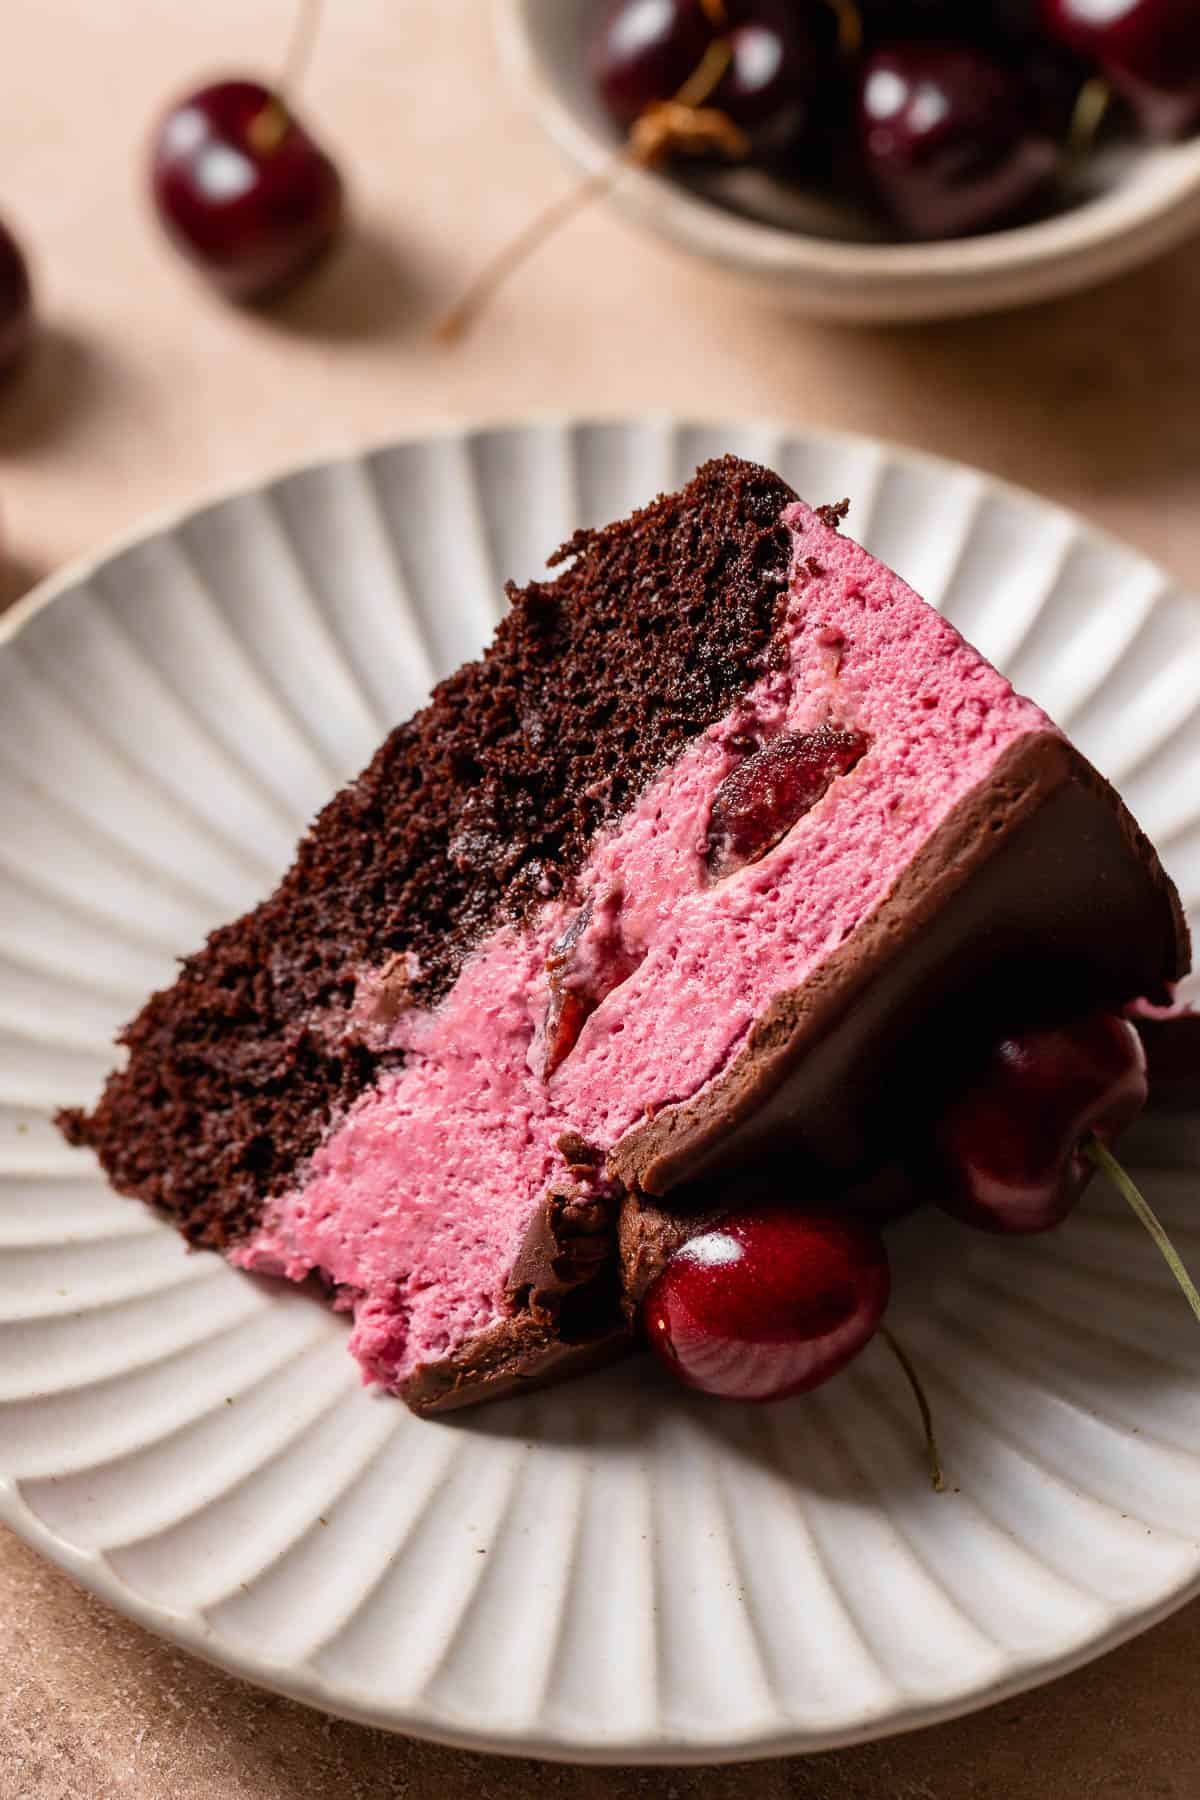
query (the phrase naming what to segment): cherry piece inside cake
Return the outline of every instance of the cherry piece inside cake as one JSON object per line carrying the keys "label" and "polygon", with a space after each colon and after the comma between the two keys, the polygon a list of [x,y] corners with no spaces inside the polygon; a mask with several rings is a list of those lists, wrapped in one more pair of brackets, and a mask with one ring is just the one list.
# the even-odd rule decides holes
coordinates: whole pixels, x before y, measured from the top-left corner
{"label": "cherry piece inside cake", "polygon": [[1179,903],[1152,850],[1107,785],[1054,727],[915,593],[840,531],[842,508],[808,509],[769,471],[729,458],[706,465],[682,492],[563,547],[557,577],[519,590],[485,657],[454,674],[318,818],[275,894],[214,936],[124,1032],[129,1055],[91,1114],[64,1117],[69,1135],[96,1148],[114,1184],[166,1211],[194,1244],[218,1247],[241,1269],[322,1283],[355,1320],[351,1346],[367,1374],[423,1410],[471,1402],[589,1366],[629,1343],[630,1216],[673,1190],[780,1157],[848,1184],[880,1165],[914,1109],[928,1119],[960,1042],[1013,1023],[1165,996],[1190,956]]}

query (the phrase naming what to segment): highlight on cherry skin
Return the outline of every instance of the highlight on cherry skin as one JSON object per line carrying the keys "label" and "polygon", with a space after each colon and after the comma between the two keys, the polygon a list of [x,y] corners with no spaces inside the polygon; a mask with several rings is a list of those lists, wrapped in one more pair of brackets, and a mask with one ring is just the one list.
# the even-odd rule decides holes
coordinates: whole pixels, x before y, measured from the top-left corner
{"label": "highlight on cherry skin", "polygon": [[746,132],[759,155],[781,152],[802,139],[811,121],[815,95],[834,74],[831,33],[823,43],[817,28],[828,16],[821,5],[810,7],[793,0],[727,0],[721,9],[702,0],[616,0],[602,14],[588,55],[592,78],[615,120],[629,127],[649,106],[669,100],[684,88],[718,38],[728,40],[728,64],[707,100]]}
{"label": "highlight on cherry skin", "polygon": [[724,1398],[759,1401],[779,1399],[812,1390],[838,1372],[868,1343],[880,1324],[890,1293],[890,1270],[882,1237],[866,1223],[829,1214],[804,1213],[788,1202],[769,1202],[724,1218],[681,1246],[655,1281],[643,1301],[643,1321],[648,1341],[662,1361],[689,1387]]}
{"label": "highlight on cherry skin", "polygon": [[1030,1031],[995,1044],[973,1084],[945,1113],[935,1129],[935,1159],[930,1196],[942,1208],[970,1224],[998,1233],[1027,1235],[1058,1226],[1075,1207],[1096,1168],[1088,1147],[1094,1139],[1110,1145],[1142,1111],[1148,1096],[1145,1056],[1137,1030],[1125,1019],[1109,1013],[1097,1013],[1056,1028]]}
{"label": "highlight on cherry skin", "polygon": [[911,237],[932,239],[970,235],[1022,217],[1061,172],[1062,153],[1052,136],[1032,118],[1020,78],[1005,64],[971,45],[915,42],[881,45],[865,58],[859,79],[857,124],[865,170],[887,209]]}

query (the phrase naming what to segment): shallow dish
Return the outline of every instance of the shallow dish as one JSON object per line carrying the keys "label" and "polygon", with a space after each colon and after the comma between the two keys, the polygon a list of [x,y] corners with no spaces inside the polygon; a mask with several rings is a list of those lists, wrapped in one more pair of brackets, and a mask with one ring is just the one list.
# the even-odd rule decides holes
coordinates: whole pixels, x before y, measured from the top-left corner
{"label": "shallow dish", "polygon": [[[667,176],[628,168],[612,189],[612,199],[627,215],[683,248],[753,281],[779,302],[810,314],[856,322],[901,322],[970,315],[1028,304],[1089,287],[1152,259],[1200,230],[1200,141],[1200,136],[1173,146],[1132,145],[1096,158],[1089,173],[1093,191],[1078,204],[1038,222],[978,237],[933,243],[854,242],[855,222],[833,202],[787,201],[776,183],[747,171],[730,172],[699,191]],[[587,81],[583,55],[599,0],[493,0],[499,37],[514,78],[553,139],[581,171],[592,174],[610,166],[619,137]]]}
{"label": "shallow dish", "polygon": [[[430,1423],[359,1387],[341,1321],[306,1297],[238,1275],[102,1185],[89,1156],[67,1149],[50,1123],[57,1104],[91,1099],[109,1063],[111,1032],[206,930],[265,890],[312,811],[440,674],[477,649],[501,608],[501,576],[529,577],[574,527],[621,514],[725,449],[767,461],[813,499],[855,496],[851,524],[1056,714],[1120,786],[1161,847],[1194,916],[1200,901],[1200,612],[1160,570],[1060,511],[973,472],[870,442],[751,425],[545,422],[414,439],[302,470],[179,516],[53,583],[0,627],[0,1518],[102,1597],[173,1641],[264,1685],[383,1727],[499,1750],[579,1760],[698,1761],[816,1749],[947,1718],[1093,1657],[1200,1590],[1200,1334],[1153,1250],[1118,1203],[1097,1192],[1065,1231],[1042,1241],[1000,1243],[924,1217],[895,1232],[896,1321],[928,1379],[953,1491],[931,1493],[910,1401],[884,1351],[874,1349],[819,1395],[770,1409],[723,1407],[680,1392],[642,1361],[543,1395]],[[1200,1123],[1140,1128],[1132,1157],[1194,1264]]]}

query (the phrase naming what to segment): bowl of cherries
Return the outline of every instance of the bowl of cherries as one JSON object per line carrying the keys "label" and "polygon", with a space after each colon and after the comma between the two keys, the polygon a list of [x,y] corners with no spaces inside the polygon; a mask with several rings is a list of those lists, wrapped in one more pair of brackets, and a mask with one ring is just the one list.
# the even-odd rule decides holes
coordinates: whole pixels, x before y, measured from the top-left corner
{"label": "bowl of cherries", "polygon": [[916,320],[984,312],[1082,289],[1148,260],[1200,229],[1200,4],[1195,0],[806,0],[496,0],[505,46],[545,125],[595,188],[676,244],[754,279],[802,311],[861,321]]}

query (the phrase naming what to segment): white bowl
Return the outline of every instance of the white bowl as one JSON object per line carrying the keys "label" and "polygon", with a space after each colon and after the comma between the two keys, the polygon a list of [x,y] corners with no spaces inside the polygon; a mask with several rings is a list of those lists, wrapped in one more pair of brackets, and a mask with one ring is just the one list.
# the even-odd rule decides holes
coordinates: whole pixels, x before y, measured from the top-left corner
{"label": "white bowl", "polygon": [[[727,174],[703,193],[668,176],[631,169],[622,172],[611,197],[622,210],[681,247],[755,281],[778,300],[809,314],[860,322],[908,321],[975,314],[1023,305],[1088,287],[1151,259],[1200,229],[1200,137],[1175,145],[1130,147],[1094,158],[1089,171],[1091,190],[1078,204],[1045,220],[979,237],[927,244],[852,241],[845,234],[857,225],[837,209],[797,201],[790,214],[816,228],[796,229],[775,185],[744,170]],[[506,58],[551,136],[581,170],[594,174],[610,163],[619,137],[589,85],[584,64],[587,39],[602,0],[493,0]]]}

